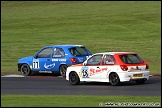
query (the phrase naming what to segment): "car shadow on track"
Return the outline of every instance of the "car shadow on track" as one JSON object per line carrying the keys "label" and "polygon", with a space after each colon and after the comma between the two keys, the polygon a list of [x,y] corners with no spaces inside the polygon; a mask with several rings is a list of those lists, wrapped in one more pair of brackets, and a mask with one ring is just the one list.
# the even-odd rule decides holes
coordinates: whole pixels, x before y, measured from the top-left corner
{"label": "car shadow on track", "polygon": [[[138,84],[134,81],[122,82],[117,86],[131,86],[144,85],[153,84],[161,82],[161,78],[151,78],[143,84]],[[83,86],[87,85],[91,85],[104,86],[111,86],[111,84],[107,82],[82,82],[78,85],[85,85]]]}
{"label": "car shadow on track", "polygon": [[60,77],[62,76],[58,73],[34,73],[36,74],[32,74],[30,77],[36,76],[37,77],[41,76],[42,77]]}

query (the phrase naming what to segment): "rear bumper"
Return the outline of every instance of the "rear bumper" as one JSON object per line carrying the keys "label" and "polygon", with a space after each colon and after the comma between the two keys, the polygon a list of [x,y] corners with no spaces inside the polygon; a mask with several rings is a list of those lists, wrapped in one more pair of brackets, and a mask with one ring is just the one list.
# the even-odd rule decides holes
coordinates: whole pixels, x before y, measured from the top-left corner
{"label": "rear bumper", "polygon": [[[119,77],[121,82],[135,80],[144,79],[148,80],[149,78],[149,73],[151,72],[147,71],[144,71],[140,72],[131,72],[119,73]],[[142,74],[142,76],[140,77],[134,77],[134,74]]]}

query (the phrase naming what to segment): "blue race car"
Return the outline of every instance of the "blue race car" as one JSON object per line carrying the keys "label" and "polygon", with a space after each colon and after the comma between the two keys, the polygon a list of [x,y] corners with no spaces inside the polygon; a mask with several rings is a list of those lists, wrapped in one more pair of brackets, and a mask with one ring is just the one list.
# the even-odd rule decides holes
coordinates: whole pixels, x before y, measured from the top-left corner
{"label": "blue race car", "polygon": [[41,49],[33,56],[25,57],[18,60],[18,71],[19,71],[25,76],[29,76],[35,73],[56,73],[56,72],[60,74],[61,76],[65,77],[66,75],[66,71],[67,67],[75,64],[79,64],[84,62],[88,57],[92,55],[92,54],[87,48],[82,45],[72,45],[66,44],[68,45],[60,45],[46,46]]}

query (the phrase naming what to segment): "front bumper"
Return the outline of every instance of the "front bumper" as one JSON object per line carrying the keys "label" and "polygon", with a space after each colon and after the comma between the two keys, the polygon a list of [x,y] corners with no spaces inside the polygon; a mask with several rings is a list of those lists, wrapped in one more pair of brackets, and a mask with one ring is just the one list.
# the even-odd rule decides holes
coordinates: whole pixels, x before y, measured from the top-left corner
{"label": "front bumper", "polygon": [[17,64],[18,67],[18,71],[21,71],[21,64]]}

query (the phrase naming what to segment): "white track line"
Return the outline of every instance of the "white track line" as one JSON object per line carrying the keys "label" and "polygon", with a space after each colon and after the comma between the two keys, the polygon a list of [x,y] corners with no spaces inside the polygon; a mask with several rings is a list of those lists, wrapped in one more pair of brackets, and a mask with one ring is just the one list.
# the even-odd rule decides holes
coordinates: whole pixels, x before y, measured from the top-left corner
{"label": "white track line", "polygon": [[13,75],[9,75],[1,76],[2,77],[25,77],[23,75],[11,74]]}

